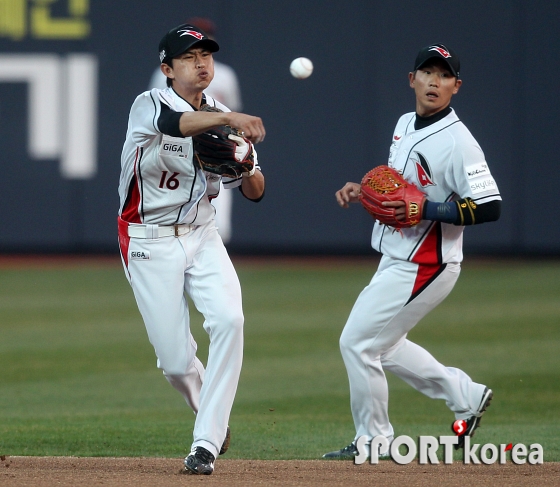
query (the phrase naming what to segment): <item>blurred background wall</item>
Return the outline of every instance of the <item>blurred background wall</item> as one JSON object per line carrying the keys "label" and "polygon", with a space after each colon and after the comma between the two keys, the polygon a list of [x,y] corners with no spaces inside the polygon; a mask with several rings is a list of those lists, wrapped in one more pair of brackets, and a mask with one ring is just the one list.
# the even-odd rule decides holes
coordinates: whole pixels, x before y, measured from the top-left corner
{"label": "blurred background wall", "polygon": [[[483,148],[504,199],[501,221],[466,229],[465,246],[466,253],[560,254],[560,228],[557,223],[557,184],[560,179],[556,140],[560,133],[560,98],[555,87],[560,75],[559,2],[512,0],[447,2],[354,0],[345,2],[309,0],[258,1],[100,0],[0,0],[0,168],[1,252],[90,252],[117,253],[116,237],[117,193],[121,150],[125,135],[129,109],[136,96],[147,88],[153,70],[159,65],[157,44],[165,31],[195,15],[213,18],[221,48],[214,57],[235,67],[240,80],[245,112],[263,117],[267,131],[266,141],[258,146],[259,159],[267,179],[266,198],[257,206],[234,194],[233,231],[229,249],[235,253],[370,253],[371,218],[359,207],[344,211],[335,204],[334,193],[347,181],[357,181],[372,167],[386,162],[392,131],[400,114],[414,110],[414,95],[406,80],[418,50],[429,43],[444,42],[457,51],[461,57],[463,85],[452,105]],[[314,74],[304,81],[291,78],[288,68],[292,58],[308,56],[315,64]]]}

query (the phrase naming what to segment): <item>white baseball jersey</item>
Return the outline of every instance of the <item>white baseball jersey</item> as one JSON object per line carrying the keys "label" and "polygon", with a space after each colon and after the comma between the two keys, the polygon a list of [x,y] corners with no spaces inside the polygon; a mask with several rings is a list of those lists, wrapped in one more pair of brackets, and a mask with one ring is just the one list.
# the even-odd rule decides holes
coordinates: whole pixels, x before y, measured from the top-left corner
{"label": "white baseball jersey", "polygon": [[[205,95],[209,96],[225,105],[233,111],[239,112],[242,108],[242,104],[241,93],[238,78],[233,68],[221,62],[214,60],[214,77],[211,83],[204,91]],[[232,231],[232,209],[233,199],[232,192],[228,191],[221,191],[218,197],[212,199],[212,204],[216,210],[215,218],[219,233],[225,243],[230,242]],[[158,66],[154,71],[150,81],[149,89],[154,88],[166,89],[167,83],[167,78]]]}
{"label": "white baseball jersey", "polygon": [[[193,161],[193,142],[191,137],[170,136],[164,133],[160,125],[162,113],[170,110],[176,112],[195,111],[190,105],[170,88],[147,91],[138,96],[133,104],[130,112],[126,139],[121,158],[121,174],[119,186],[120,205],[119,214],[123,220],[132,223],[168,225],[183,223],[201,225],[206,223],[214,218],[215,210],[209,201],[218,195],[222,178],[216,175],[203,172]],[[240,185],[242,177],[233,179],[223,178],[224,188],[232,188]],[[223,110],[229,112],[229,108],[210,97],[206,97],[206,102]]]}
{"label": "white baseball jersey", "polygon": [[[401,172],[406,180],[414,184],[425,193],[428,200],[435,202],[446,202],[470,197],[477,205],[501,198],[496,183],[492,176],[482,150],[470,132],[452,110],[446,117],[424,128],[415,131],[414,125],[416,117],[415,112],[403,115],[396,125],[390,150],[388,165]],[[402,229],[402,234],[387,226],[375,222],[372,237],[372,247],[387,256],[420,264],[439,264],[451,262],[462,262],[462,235],[464,227],[438,222],[424,220],[414,227]]]}

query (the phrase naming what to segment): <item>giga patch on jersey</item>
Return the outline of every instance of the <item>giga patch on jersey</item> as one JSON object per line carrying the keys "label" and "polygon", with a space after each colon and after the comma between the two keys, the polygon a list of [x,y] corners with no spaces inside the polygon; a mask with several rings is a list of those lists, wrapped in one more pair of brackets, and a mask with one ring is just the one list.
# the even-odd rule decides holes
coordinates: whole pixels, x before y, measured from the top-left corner
{"label": "giga patch on jersey", "polygon": [[176,156],[185,157],[188,152],[188,148],[184,147],[183,144],[164,143],[161,147],[160,154],[170,154]]}
{"label": "giga patch on jersey", "polygon": [[173,137],[164,135],[160,147],[159,154],[162,156],[168,156],[181,157],[185,158],[190,156],[191,146],[191,142],[186,141],[186,139],[182,138]]}
{"label": "giga patch on jersey", "polygon": [[148,251],[140,251],[130,250],[129,252],[129,256],[130,260],[150,260],[150,252]]}

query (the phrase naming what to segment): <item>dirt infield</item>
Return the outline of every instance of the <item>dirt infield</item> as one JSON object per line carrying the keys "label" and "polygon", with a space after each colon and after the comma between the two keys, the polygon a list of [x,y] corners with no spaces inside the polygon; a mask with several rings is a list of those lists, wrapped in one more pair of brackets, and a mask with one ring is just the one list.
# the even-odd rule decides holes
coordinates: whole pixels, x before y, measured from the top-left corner
{"label": "dirt infield", "polygon": [[227,487],[256,486],[345,486],[385,486],[430,487],[438,485],[449,487],[490,486],[497,487],[514,486],[558,486],[560,477],[560,463],[546,463],[542,465],[466,465],[459,463],[448,465],[419,465],[415,463],[403,466],[387,460],[377,465],[365,464],[358,466],[346,461],[297,460],[291,461],[223,460],[217,461],[215,473],[209,477],[180,474],[182,459],[142,458],[89,458],[67,457],[0,457],[0,485],[7,487],[33,486],[37,487],[56,486],[101,486],[108,487],[149,486],[154,487],[189,485],[198,485]]}

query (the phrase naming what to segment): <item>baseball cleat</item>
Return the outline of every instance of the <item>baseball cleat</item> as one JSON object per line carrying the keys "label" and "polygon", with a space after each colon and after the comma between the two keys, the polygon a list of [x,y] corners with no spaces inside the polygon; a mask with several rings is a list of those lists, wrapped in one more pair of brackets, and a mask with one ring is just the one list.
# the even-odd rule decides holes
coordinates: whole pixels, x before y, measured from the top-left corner
{"label": "baseball cleat", "polygon": [[[464,448],[465,438],[467,436],[473,437],[475,432],[479,425],[481,421],[481,417],[486,410],[488,408],[493,397],[493,391],[486,386],[482,398],[477,410],[476,414],[465,420],[466,424],[466,428],[464,434],[458,435],[459,441],[455,446],[456,451],[457,449]],[[453,424],[452,429],[453,431]]]}
{"label": "baseball cleat", "polygon": [[226,453],[230,445],[231,437],[230,427],[228,425],[226,432],[226,436],[219,452],[219,455],[222,455]]}
{"label": "baseball cleat", "polygon": [[358,451],[356,446],[354,442],[341,449],[324,454],[322,458],[326,459],[347,460],[352,460],[358,455]]}
{"label": "baseball cleat", "polygon": [[[331,452],[324,454],[322,458],[326,459],[345,460],[353,460],[359,453],[354,441],[351,444],[345,447],[340,450]],[[390,453],[388,451],[385,453],[379,453],[378,458],[380,460],[385,460],[391,458]]]}
{"label": "baseball cleat", "polygon": [[215,459],[214,455],[204,448],[202,447],[195,447],[184,460],[185,470],[188,473],[203,475],[208,475],[212,474],[214,467],[213,463]]}

